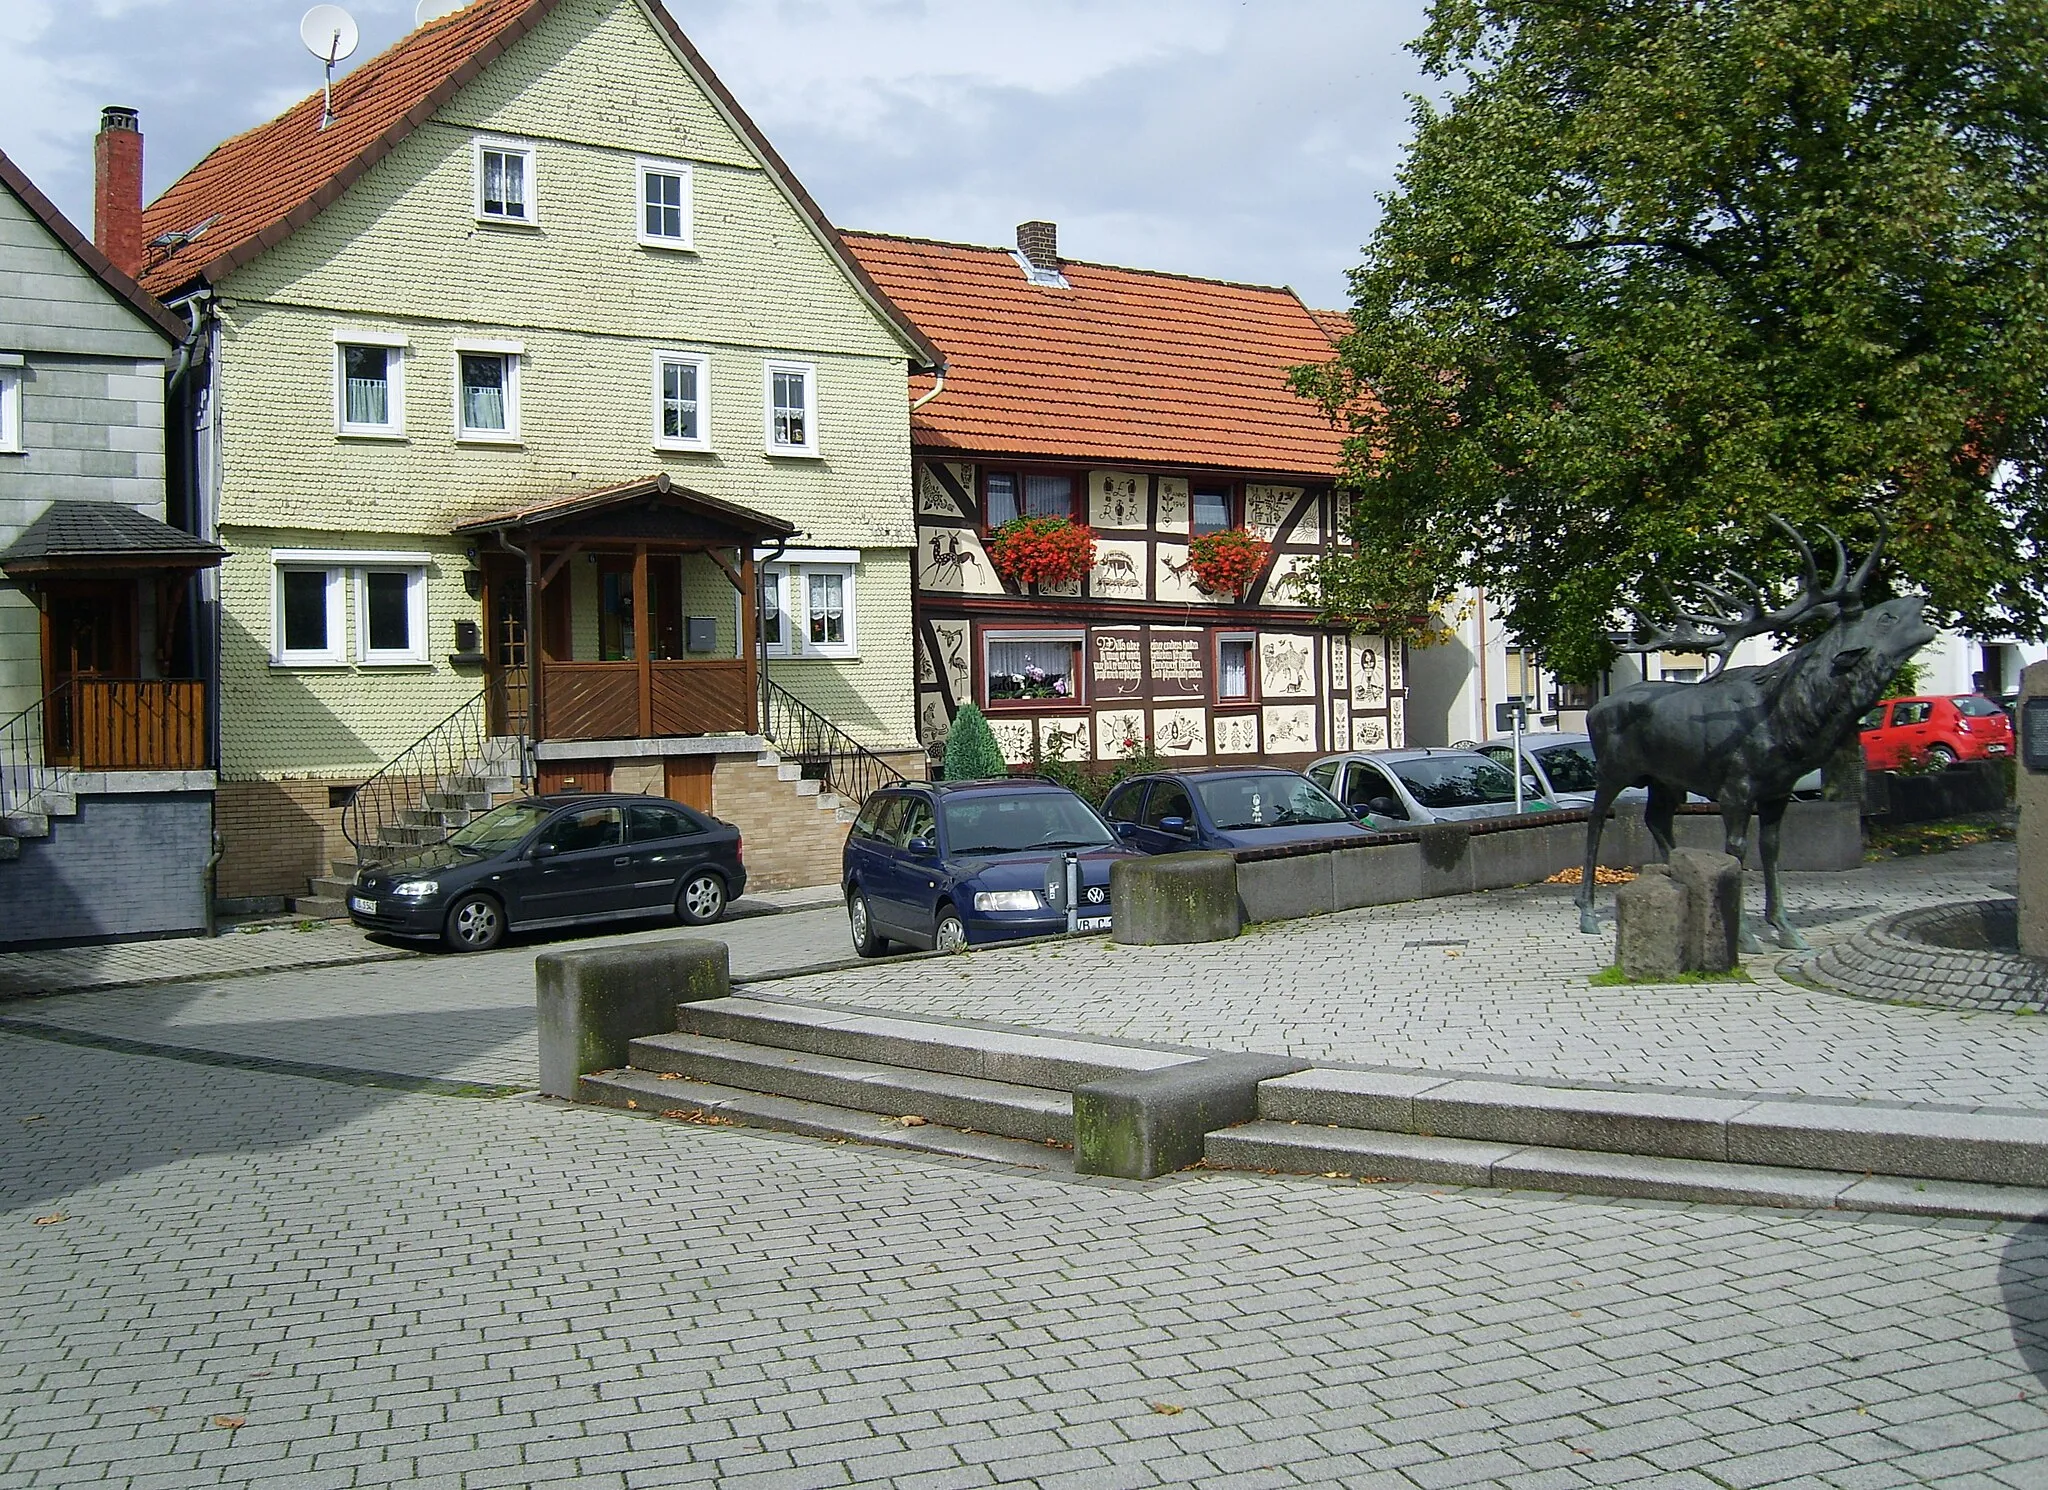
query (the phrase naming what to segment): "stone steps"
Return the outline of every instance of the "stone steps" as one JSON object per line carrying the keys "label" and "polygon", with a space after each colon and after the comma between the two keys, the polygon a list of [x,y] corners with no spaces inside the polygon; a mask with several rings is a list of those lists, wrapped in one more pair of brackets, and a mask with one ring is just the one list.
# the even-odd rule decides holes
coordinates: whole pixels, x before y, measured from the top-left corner
{"label": "stone steps", "polygon": [[582,1078],[578,1098],[589,1103],[714,1126],[739,1125],[1032,1169],[1072,1172],[1072,1152],[1046,1143],[955,1129],[936,1123],[908,1126],[892,1117],[687,1079],[663,1080],[660,1074],[629,1069]]}
{"label": "stone steps", "polygon": [[955,1128],[1071,1145],[1074,1134],[1070,1094],[1028,1086],[688,1034],[654,1036],[633,1042],[631,1064],[635,1070],[676,1075],[731,1088],[897,1117],[914,1115]]}
{"label": "stone steps", "polygon": [[2048,1189],[1991,1185],[1826,1170],[1666,1158],[1568,1148],[1527,1146],[1262,1120],[1207,1135],[1205,1161],[1210,1167],[1348,1178],[1402,1180],[1437,1184],[1722,1204],[2029,1220],[2048,1212]]}

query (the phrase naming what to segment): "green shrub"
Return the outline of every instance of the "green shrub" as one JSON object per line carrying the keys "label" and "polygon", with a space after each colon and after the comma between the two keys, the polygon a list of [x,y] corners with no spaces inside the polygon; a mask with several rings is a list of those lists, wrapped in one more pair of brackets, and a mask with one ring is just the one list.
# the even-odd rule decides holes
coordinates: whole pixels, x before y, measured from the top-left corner
{"label": "green shrub", "polygon": [[946,744],[944,774],[948,781],[978,780],[1005,776],[1009,772],[1003,756],[985,717],[975,705],[970,702],[961,705],[950,726]]}

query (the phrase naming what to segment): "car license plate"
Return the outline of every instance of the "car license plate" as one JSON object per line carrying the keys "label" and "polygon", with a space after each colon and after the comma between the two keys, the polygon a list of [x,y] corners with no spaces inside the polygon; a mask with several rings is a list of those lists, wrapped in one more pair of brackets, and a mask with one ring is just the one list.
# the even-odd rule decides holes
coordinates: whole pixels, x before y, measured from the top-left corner
{"label": "car license plate", "polygon": [[2007,751],[2007,747],[2001,743],[1993,743],[1986,747],[1988,755],[2004,755]]}
{"label": "car license plate", "polygon": [[348,899],[348,906],[351,911],[366,915],[374,915],[376,911],[376,901],[370,898],[351,895]]}
{"label": "car license plate", "polygon": [[1107,916],[1079,917],[1076,923],[1076,931],[1082,933],[1108,931],[1111,926],[1111,918]]}

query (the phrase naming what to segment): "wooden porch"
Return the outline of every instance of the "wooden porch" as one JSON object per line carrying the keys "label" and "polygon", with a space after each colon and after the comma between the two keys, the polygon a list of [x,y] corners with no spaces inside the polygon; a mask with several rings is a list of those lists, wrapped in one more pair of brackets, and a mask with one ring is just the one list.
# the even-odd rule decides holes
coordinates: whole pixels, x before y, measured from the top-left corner
{"label": "wooden porch", "polygon": [[493,732],[572,741],[757,733],[761,718],[755,546],[792,536],[792,526],[777,519],[675,487],[663,476],[461,524],[458,534],[496,543],[480,555],[486,630],[487,691]]}

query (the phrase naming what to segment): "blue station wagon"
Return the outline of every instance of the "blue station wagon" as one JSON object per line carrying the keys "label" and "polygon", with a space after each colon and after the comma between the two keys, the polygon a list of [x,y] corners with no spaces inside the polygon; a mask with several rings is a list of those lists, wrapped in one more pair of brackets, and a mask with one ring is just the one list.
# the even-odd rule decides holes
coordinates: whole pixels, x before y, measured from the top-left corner
{"label": "blue station wagon", "polygon": [[870,796],[852,827],[843,852],[843,886],[853,944],[859,956],[878,956],[893,942],[943,952],[1070,930],[1089,932],[1106,931],[1110,924],[1108,884],[1111,861],[1130,855],[1085,801],[1063,787],[1037,779],[996,779],[958,783],[910,784]]}

